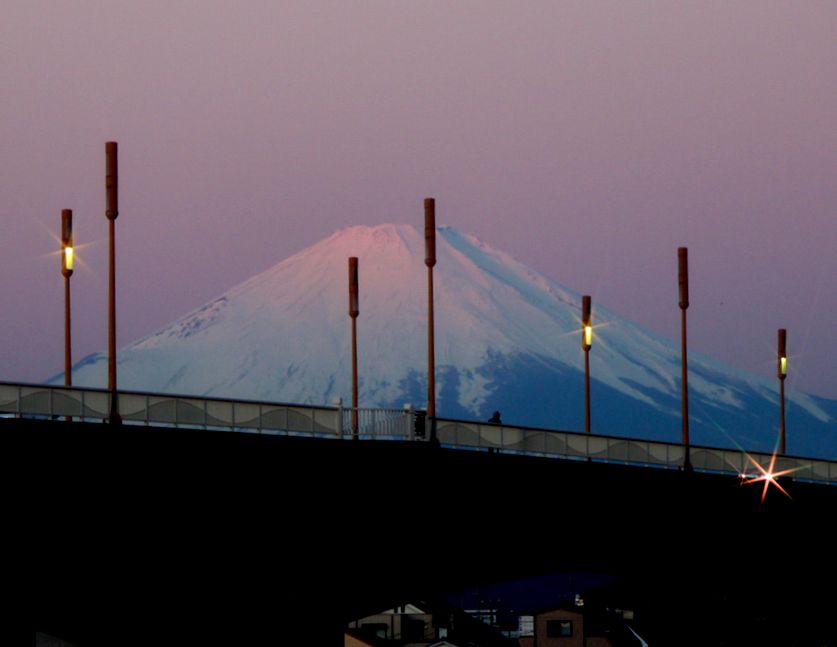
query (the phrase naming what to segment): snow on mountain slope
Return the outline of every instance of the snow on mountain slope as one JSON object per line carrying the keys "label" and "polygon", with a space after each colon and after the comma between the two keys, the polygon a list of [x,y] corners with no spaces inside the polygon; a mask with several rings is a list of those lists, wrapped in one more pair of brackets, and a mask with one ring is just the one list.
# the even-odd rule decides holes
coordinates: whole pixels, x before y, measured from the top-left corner
{"label": "snow on mountain slope", "polygon": [[[423,234],[404,224],[346,228],[247,281],[180,320],[118,351],[120,388],[225,397],[326,404],[351,393],[347,275],[347,257],[360,257],[359,365],[361,406],[426,405],[426,275]],[[440,416],[484,419],[498,408],[507,423],[573,429],[582,428],[583,356],[580,346],[580,295],[468,235],[446,227],[438,229],[435,281],[437,389],[437,409]],[[591,356],[593,427],[597,432],[679,440],[680,347],[594,303],[595,343]],[[778,424],[776,383],[690,352],[690,408],[693,442],[772,449]],[[795,392],[789,393],[789,428],[804,427],[804,434],[789,439],[789,451],[801,453],[837,451],[834,439],[837,404]],[[106,383],[106,356],[95,353],[73,367],[74,384],[100,387]]]}

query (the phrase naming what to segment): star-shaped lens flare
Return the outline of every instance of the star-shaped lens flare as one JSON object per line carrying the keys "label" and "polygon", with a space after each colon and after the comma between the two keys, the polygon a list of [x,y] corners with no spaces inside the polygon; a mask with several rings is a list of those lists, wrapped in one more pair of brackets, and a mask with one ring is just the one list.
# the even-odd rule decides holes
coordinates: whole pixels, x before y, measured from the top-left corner
{"label": "star-shaped lens flare", "polygon": [[750,462],[755,466],[760,473],[755,476],[751,476],[747,474],[740,475],[743,480],[743,484],[749,484],[759,482],[764,483],[761,499],[762,504],[766,497],[768,489],[771,484],[780,490],[786,497],[791,498],[787,491],[776,481],[779,477],[787,475],[799,469],[798,467],[777,471],[775,469],[777,454],[775,450],[771,456],[769,465],[766,469],[749,454],[745,454]]}

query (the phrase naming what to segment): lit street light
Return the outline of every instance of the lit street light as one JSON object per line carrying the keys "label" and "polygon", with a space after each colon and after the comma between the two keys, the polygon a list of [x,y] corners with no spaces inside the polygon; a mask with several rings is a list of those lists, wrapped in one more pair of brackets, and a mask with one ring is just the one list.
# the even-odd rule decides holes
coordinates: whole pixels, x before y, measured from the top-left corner
{"label": "lit street light", "polygon": [[787,333],[786,329],[778,329],[778,350],[777,354],[778,370],[778,376],[780,387],[780,453],[784,455],[786,451],[785,403],[785,395],[784,384],[787,374],[787,355],[786,351]]}
{"label": "lit street light", "polygon": [[106,214],[109,224],[109,259],[108,308],[108,387],[110,394],[110,411],[109,420],[111,424],[121,424],[121,417],[118,410],[117,391],[116,342],[115,285],[115,221],[118,216],[118,179],[117,142],[106,142]]}
{"label": "lit street light", "polygon": [[591,303],[591,297],[585,294],[582,298],[582,348],[584,352],[585,362],[585,433],[591,433],[591,417],[590,394],[590,371],[589,354],[592,344]]}
{"label": "lit street light", "polygon": [[73,272],[73,262],[74,258],[72,224],[72,209],[63,209],[61,213],[61,273],[64,278],[65,295],[64,306],[65,368],[64,383],[68,386],[72,386],[71,368],[72,364],[71,341],[71,303],[70,278]]}

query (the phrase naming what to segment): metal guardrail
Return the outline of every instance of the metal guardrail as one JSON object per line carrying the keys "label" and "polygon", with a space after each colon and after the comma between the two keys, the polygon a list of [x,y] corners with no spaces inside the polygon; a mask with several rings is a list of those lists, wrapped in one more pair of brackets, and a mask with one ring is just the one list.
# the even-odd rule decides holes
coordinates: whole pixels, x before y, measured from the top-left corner
{"label": "metal guardrail", "polygon": [[[414,413],[412,408],[397,409],[377,408],[358,408],[358,438],[366,440],[402,440],[406,439],[415,440],[419,439],[414,435]],[[342,414],[342,427],[344,435],[352,435],[352,407],[340,407]]]}
{"label": "metal guardrail", "polygon": [[[345,436],[347,428],[344,422],[344,410],[339,407],[314,406],[153,394],[139,392],[119,391],[117,402],[123,424],[215,430],[232,430],[244,432],[340,438]],[[70,387],[0,383],[0,414],[32,418],[68,418],[81,421],[104,421],[110,414],[110,392],[106,390]],[[379,414],[366,426],[366,434],[375,438],[378,434],[373,426],[380,418],[382,426],[380,435],[385,437],[393,434],[394,427],[390,420]],[[408,425],[403,421],[400,428],[406,433]]]}
{"label": "metal guardrail", "polygon": [[[502,425],[437,419],[437,438],[443,446],[528,455],[624,464],[645,467],[681,469],[684,459],[683,445],[655,441],[572,432],[514,427]],[[690,463],[696,471],[751,477],[762,475],[755,463],[767,470],[772,458],[770,454],[747,452],[739,450],[690,446]],[[811,482],[837,484],[837,462],[789,456],[776,456],[773,468],[775,473],[788,470],[788,477],[794,480]]]}
{"label": "metal guardrail", "polygon": [[[351,438],[351,408],[288,404],[118,391],[118,408],[124,424],[305,436],[325,438]],[[682,445],[655,441],[443,419],[436,419],[436,435],[441,445],[456,448],[613,463],[678,470],[683,464],[684,452]],[[110,409],[110,391],[100,389],[8,383],[0,382],[0,415],[33,418],[69,418],[82,421],[102,421],[108,417]],[[394,440],[425,440],[429,437],[415,434],[416,413],[411,409],[384,409],[358,408],[359,434],[361,439]],[[691,446],[690,457],[693,468],[698,471],[726,474],[756,476],[760,474],[753,461],[767,469],[772,457],[768,454],[744,452],[737,450]],[[796,480],[837,485],[837,462],[817,459],[784,456],[775,458],[774,471],[792,470],[788,477]]]}

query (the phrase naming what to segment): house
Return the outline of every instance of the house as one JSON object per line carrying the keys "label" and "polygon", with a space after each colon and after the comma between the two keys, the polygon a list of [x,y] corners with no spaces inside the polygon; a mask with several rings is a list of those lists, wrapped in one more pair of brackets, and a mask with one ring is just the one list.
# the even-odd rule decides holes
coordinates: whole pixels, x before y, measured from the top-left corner
{"label": "house", "polygon": [[442,599],[428,599],[400,605],[390,609],[354,620],[349,623],[344,634],[344,647],[453,647],[465,645],[476,647],[516,647],[517,642],[506,637],[497,629],[488,625],[469,615]]}
{"label": "house", "polygon": [[[436,626],[432,613],[427,613],[424,609],[412,604],[404,604],[388,610],[359,619],[349,623],[347,634],[355,640],[372,640],[372,647],[382,644],[391,645],[396,643],[401,644],[418,644],[429,645],[446,636],[446,627]],[[347,647],[354,647],[353,643],[347,640],[343,643]]]}
{"label": "house", "polygon": [[519,647],[644,647],[648,645],[629,626],[628,621],[633,619],[633,614],[630,610],[591,609],[575,605],[563,605],[552,608],[545,609],[533,614],[532,631],[530,635],[518,637]]}

